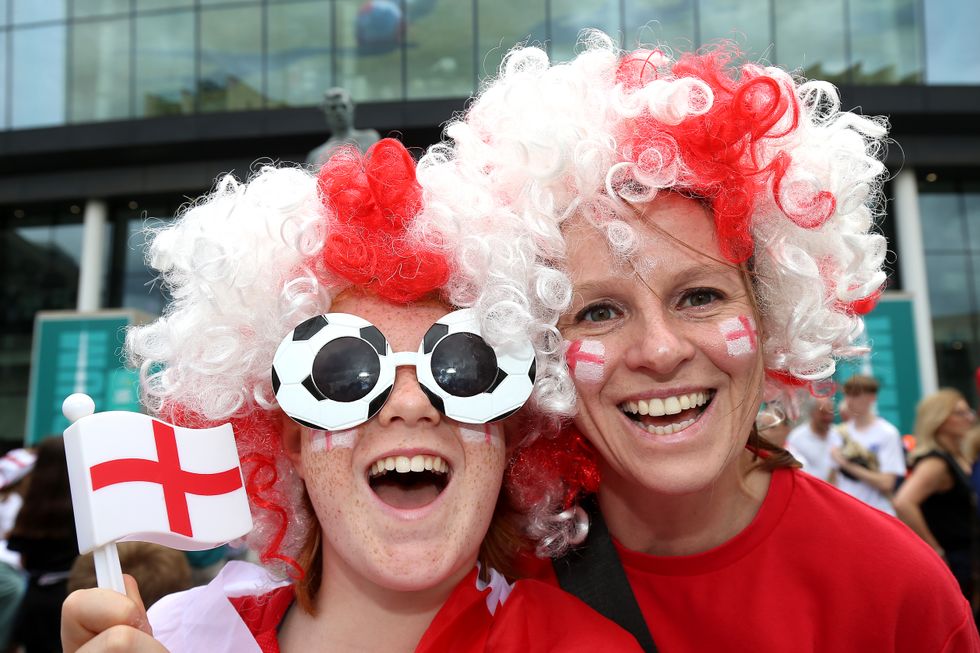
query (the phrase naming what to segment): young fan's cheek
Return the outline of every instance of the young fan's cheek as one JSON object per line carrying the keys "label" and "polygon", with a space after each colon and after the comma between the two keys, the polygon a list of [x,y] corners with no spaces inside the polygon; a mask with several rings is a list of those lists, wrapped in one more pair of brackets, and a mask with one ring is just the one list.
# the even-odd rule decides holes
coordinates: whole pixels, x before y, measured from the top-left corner
{"label": "young fan's cheek", "polygon": [[566,363],[573,378],[576,382],[589,385],[599,384],[604,380],[606,368],[605,348],[602,342],[598,340],[582,339],[584,340],[565,341],[565,351]]}
{"label": "young fan's cheek", "polygon": [[741,357],[753,354],[758,351],[758,334],[755,323],[752,317],[748,315],[740,315],[736,317],[725,319],[719,323],[719,333],[728,356],[735,357]]}
{"label": "young fan's cheek", "polygon": [[460,423],[459,428],[460,437],[463,441],[469,443],[482,443],[493,446],[499,446],[503,444],[503,436],[500,426],[493,424],[473,425]]}
{"label": "young fan's cheek", "polygon": [[354,428],[349,430],[331,432],[322,430],[313,430],[309,431],[310,440],[309,445],[311,452],[328,452],[335,449],[352,449],[358,436],[358,429]]}

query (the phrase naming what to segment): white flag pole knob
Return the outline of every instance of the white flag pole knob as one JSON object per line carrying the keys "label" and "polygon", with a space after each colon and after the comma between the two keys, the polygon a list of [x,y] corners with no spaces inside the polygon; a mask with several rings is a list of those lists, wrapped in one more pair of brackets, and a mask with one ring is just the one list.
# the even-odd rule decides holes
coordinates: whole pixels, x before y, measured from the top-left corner
{"label": "white flag pole knob", "polygon": [[93,399],[89,396],[83,393],[74,393],[65,399],[62,406],[62,411],[64,415],[69,421],[73,423],[84,417],[94,414],[95,410],[95,405]]}

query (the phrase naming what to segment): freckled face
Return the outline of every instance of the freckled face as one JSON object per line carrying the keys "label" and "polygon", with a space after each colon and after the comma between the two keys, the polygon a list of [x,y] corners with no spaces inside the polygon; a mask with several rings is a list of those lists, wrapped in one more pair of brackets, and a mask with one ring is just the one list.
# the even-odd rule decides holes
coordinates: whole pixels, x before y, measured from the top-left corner
{"label": "freckled face", "polygon": [[617,482],[674,495],[707,489],[721,474],[737,472],[737,453],[743,449],[760,401],[762,370],[752,305],[741,271],[723,261],[711,217],[698,201],[666,193],[645,208],[644,217],[632,223],[644,245],[639,255],[645,263],[640,272],[624,271],[609,252],[602,235],[581,221],[567,227],[568,265],[575,288],[572,307],[559,323],[564,339],[601,341],[604,351],[604,375],[599,383],[575,381],[579,400],[576,425],[595,445],[604,459],[603,482]]}
{"label": "freckled face", "polygon": [[[304,428],[299,468],[322,529],[325,575],[329,577],[331,567],[342,565],[366,581],[392,590],[409,591],[454,585],[473,565],[493,514],[504,470],[505,450],[497,427],[485,430],[482,425],[467,425],[465,434],[458,423],[438,413],[420,389],[413,367],[399,367],[389,400],[374,418],[357,428],[350,446],[319,446],[316,432]],[[439,302],[421,302],[406,307],[358,293],[346,293],[334,301],[330,311],[350,313],[370,321],[383,332],[395,352],[416,351],[427,329],[451,309]],[[427,461],[428,469],[421,472],[373,474],[379,461],[419,458]],[[443,462],[445,471],[431,469],[435,458]]]}

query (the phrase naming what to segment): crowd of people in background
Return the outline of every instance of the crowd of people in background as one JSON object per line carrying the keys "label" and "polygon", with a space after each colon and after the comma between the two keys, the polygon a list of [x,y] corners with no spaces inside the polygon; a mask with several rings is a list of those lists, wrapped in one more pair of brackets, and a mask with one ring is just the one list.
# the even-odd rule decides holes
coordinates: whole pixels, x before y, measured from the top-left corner
{"label": "crowd of people in background", "polygon": [[[976,414],[959,390],[943,388],[922,398],[917,407],[913,434],[903,436],[896,427],[877,414],[875,407],[879,385],[875,378],[858,374],[844,382],[841,402],[835,407],[832,397],[815,397],[807,404],[805,414],[785,439],[785,447],[802,464],[803,470],[837,487],[864,502],[903,521],[946,562],[976,612],[978,606],[977,583],[980,566],[978,529],[980,522],[977,499],[980,488],[980,426],[976,426]],[[758,425],[761,435],[782,446],[764,426],[769,414],[763,408]]]}

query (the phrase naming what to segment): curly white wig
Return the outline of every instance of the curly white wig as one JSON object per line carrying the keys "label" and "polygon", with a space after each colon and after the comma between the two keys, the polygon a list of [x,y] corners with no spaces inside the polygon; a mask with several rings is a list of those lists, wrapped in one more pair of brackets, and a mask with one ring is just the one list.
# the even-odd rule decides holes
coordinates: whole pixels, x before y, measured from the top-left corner
{"label": "curly white wig", "polygon": [[[641,244],[629,222],[660,192],[674,190],[702,199],[712,209],[724,257],[750,271],[762,323],[766,401],[780,400],[792,413],[798,390],[834,374],[836,359],[861,353],[862,313],[869,310],[885,280],[886,241],[873,224],[883,205],[881,189],[886,170],[880,159],[887,131],[886,121],[841,111],[837,89],[823,81],[799,81],[780,68],[732,64],[736,54],[724,46],[674,60],[660,48],[622,53],[604,33],[589,30],[580,42],[580,53],[569,63],[551,64],[543,49],[519,46],[505,57],[498,78],[488,81],[463,115],[447,124],[446,134],[454,143],[453,165],[459,177],[488,185],[498,203],[526,223],[539,257],[560,267],[565,251],[563,228],[572,217],[585,218],[606,236],[611,251],[624,262],[632,261]],[[554,513],[570,514],[567,505],[555,505],[556,492],[546,497],[553,504],[539,511],[532,530],[556,552],[581,535],[580,524],[555,525]],[[570,282],[566,276],[554,296],[567,296]]]}

